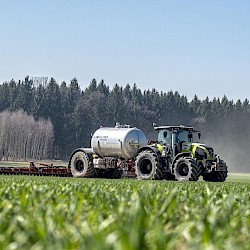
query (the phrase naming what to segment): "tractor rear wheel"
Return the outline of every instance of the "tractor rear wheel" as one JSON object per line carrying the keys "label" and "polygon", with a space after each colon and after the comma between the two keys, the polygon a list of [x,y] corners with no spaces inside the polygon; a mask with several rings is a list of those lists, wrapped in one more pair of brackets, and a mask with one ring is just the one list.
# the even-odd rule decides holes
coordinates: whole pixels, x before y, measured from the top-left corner
{"label": "tractor rear wheel", "polygon": [[177,181],[196,181],[198,180],[200,175],[201,175],[201,169],[200,167],[194,159],[190,157],[180,157],[175,163],[173,167],[173,173]]}
{"label": "tractor rear wheel", "polygon": [[161,167],[158,161],[158,157],[157,157],[156,153],[153,152],[149,150],[147,150],[140,152],[137,156],[135,162],[135,173],[137,177],[137,179],[163,179],[164,175]]}
{"label": "tractor rear wheel", "polygon": [[216,171],[218,172],[214,172],[206,174],[203,175],[203,180],[211,182],[224,182],[226,180],[227,176],[227,171]]}
{"label": "tractor rear wheel", "polygon": [[82,151],[77,151],[72,157],[70,163],[70,170],[74,178],[75,177],[95,177],[95,170],[93,166],[92,162],[90,162],[91,156]]}

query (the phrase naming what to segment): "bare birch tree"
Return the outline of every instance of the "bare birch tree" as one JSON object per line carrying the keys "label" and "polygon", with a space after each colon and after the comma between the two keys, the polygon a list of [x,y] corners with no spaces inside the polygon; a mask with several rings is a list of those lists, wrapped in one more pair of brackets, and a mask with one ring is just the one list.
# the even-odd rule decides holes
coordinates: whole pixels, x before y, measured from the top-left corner
{"label": "bare birch tree", "polygon": [[54,135],[53,126],[50,120],[40,119],[37,121],[30,115],[21,110],[14,112],[5,111],[0,114],[0,160],[4,158],[6,160],[10,159],[14,160],[29,159],[46,159],[51,157],[53,149]]}

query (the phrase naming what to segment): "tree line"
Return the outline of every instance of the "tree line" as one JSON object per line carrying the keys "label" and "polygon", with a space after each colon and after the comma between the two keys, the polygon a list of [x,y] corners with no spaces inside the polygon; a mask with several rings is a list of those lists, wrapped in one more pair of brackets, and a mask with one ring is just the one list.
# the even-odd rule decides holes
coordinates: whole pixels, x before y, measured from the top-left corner
{"label": "tree line", "polygon": [[52,147],[47,155],[56,159],[67,159],[72,151],[77,147],[89,147],[92,133],[101,126],[114,126],[116,122],[138,127],[144,131],[148,138],[155,138],[155,133],[152,126],[153,122],[159,125],[177,125],[181,124],[192,126],[202,131],[202,141],[209,144],[215,148],[235,170],[249,171],[248,161],[250,134],[249,130],[250,120],[250,105],[247,99],[234,102],[226,97],[209,99],[208,97],[201,101],[195,94],[193,99],[189,101],[185,95],[181,95],[176,91],[160,92],[155,89],[141,91],[135,84],[123,86],[116,84],[111,88],[102,80],[98,83],[94,78],[86,88],[82,90],[76,78],[72,79],[70,83],[63,82],[59,85],[53,77],[47,81],[36,79],[36,81],[27,77],[23,80],[4,82],[0,87],[0,112],[6,111],[13,112],[21,110],[36,121],[40,119],[44,121],[50,121],[53,126]]}

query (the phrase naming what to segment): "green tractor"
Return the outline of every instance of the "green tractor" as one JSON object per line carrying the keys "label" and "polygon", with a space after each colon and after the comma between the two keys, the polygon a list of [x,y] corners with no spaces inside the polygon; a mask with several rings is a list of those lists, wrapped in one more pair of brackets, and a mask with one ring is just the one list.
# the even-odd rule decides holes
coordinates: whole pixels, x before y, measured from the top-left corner
{"label": "green tractor", "polygon": [[154,125],[154,129],[158,132],[158,140],[155,142],[140,148],[135,161],[135,172],[138,179],[164,179],[182,181],[197,181],[201,175],[205,181],[218,182],[224,182],[227,177],[227,166],[225,162],[220,159],[219,155],[214,155],[214,149],[204,144],[193,142],[193,137],[195,133],[197,134],[199,139],[201,135],[199,131],[195,131],[193,127],[181,126],[160,126],[158,127]]}

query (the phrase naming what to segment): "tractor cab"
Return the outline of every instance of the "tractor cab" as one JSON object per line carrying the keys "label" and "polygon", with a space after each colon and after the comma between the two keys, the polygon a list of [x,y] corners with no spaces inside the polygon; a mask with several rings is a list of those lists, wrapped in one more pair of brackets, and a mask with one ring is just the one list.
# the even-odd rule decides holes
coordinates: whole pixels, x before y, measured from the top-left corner
{"label": "tractor cab", "polygon": [[181,141],[192,142],[193,138],[193,131],[194,131],[192,127],[176,126],[162,126],[160,127],[155,127],[155,131],[156,129],[158,132],[158,142],[163,145],[172,145],[172,142],[174,136],[175,143],[176,142]]}
{"label": "tractor cab", "polygon": [[193,127],[189,127],[181,125],[177,126],[162,126],[156,127],[155,125],[154,129],[158,131],[158,140],[157,140],[159,144],[168,149],[171,148],[173,155],[173,157],[174,155],[182,150],[183,143],[189,143],[189,144],[193,142],[193,134],[198,132],[198,136],[200,140],[200,132],[193,129]]}

